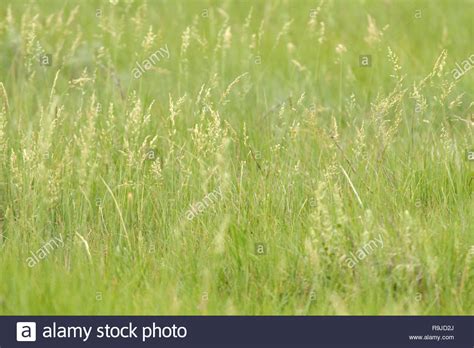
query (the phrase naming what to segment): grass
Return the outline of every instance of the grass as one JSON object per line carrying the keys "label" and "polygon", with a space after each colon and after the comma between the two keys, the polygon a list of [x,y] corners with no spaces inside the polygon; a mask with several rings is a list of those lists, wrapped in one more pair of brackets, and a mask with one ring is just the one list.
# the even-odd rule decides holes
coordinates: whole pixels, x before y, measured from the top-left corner
{"label": "grass", "polygon": [[[0,9],[0,298],[0,314],[320,314],[383,314],[434,315],[473,314],[474,206],[472,195],[474,169],[465,152],[473,149],[474,68],[455,80],[452,70],[472,55],[474,1],[251,1],[47,1],[8,1]],[[133,68],[165,45],[171,53],[134,79]],[[55,237],[62,237],[64,244],[51,246],[32,267],[28,260]],[[352,268],[347,258],[361,249],[366,252]],[[371,67],[359,67],[360,55],[371,55]],[[45,54],[51,54],[51,66],[38,64]],[[384,244],[367,248],[378,237]],[[189,219],[187,213],[193,203],[194,215]],[[209,196],[218,189],[223,196]]]}

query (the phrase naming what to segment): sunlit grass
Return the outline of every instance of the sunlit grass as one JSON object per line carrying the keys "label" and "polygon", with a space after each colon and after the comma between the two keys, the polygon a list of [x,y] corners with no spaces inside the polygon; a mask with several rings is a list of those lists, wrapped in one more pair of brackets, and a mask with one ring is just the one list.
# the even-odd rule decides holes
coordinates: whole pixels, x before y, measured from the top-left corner
{"label": "sunlit grass", "polygon": [[[473,150],[474,68],[455,80],[453,69],[474,54],[471,43],[474,36],[473,1],[189,1],[44,1],[37,2],[11,1],[0,9],[0,314],[473,314],[474,206],[472,198],[474,163],[467,160],[467,151]],[[29,267],[28,260],[56,236],[65,241]],[[370,55],[371,67],[360,66],[361,56]],[[144,69],[136,74],[137,63]]]}

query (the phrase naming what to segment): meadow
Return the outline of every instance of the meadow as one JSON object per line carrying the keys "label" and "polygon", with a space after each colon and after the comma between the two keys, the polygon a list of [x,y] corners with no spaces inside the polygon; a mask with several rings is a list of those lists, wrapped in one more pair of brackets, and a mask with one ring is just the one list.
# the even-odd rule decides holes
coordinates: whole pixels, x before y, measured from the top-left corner
{"label": "meadow", "polygon": [[474,314],[474,145],[473,138],[474,114],[474,0],[376,0],[276,1],[199,0],[21,1],[2,0],[0,12],[0,315],[116,315],[233,315],[449,315]]}

